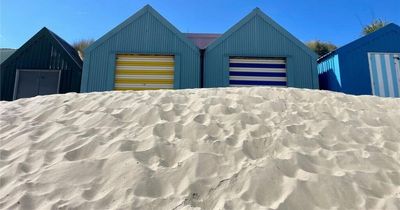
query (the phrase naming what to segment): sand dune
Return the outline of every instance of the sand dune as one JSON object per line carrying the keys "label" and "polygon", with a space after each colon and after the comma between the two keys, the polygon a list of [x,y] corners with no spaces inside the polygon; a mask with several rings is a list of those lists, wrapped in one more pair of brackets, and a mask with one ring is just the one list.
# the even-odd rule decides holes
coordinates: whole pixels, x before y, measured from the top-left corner
{"label": "sand dune", "polygon": [[10,102],[0,102],[0,209],[265,209],[400,209],[400,99],[389,99],[365,96],[358,97],[321,91],[265,88],[222,88],[195,90],[126,92],[111,92],[42,96]]}

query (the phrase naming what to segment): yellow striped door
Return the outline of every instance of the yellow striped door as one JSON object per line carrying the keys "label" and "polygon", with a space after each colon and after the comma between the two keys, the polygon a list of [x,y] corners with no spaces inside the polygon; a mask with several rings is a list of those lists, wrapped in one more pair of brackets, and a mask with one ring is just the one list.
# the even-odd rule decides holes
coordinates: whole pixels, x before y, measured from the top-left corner
{"label": "yellow striped door", "polygon": [[164,89],[172,89],[174,80],[174,56],[144,55],[118,54],[116,60],[115,85],[114,90],[141,90]]}

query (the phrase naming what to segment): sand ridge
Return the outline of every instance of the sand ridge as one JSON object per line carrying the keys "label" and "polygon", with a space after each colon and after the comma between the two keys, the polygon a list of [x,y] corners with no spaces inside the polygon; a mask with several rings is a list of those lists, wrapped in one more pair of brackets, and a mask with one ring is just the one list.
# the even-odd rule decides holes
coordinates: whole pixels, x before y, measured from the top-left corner
{"label": "sand ridge", "polygon": [[112,92],[42,96],[10,102],[0,102],[0,209],[389,209],[400,209],[400,99],[391,99],[366,96],[351,96],[323,91],[258,87],[254,88],[226,88],[168,91]]}

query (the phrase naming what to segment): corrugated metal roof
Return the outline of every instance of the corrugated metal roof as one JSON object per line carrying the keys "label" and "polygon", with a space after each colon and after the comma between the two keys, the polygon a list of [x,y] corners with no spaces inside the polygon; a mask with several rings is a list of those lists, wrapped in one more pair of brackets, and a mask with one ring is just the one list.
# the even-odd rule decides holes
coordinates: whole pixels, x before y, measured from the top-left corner
{"label": "corrugated metal roof", "polygon": [[285,29],[268,16],[258,8],[255,8],[253,11],[237,23],[226,32],[219,38],[209,45],[207,50],[211,50],[223,42],[227,39],[244,25],[248,23],[252,19],[256,16],[261,18],[263,21],[267,23],[279,33],[281,34],[281,36],[285,37],[292,42],[292,44],[298,47],[308,54],[313,57],[314,57],[316,61],[318,57],[316,53],[310,49],[302,42],[295,37]]}
{"label": "corrugated metal roof", "polygon": [[185,36],[190,40],[198,47],[201,49],[204,49],[210,44],[222,35],[222,34],[203,33],[184,33]]}
{"label": "corrugated metal roof", "polygon": [[363,45],[368,44],[370,41],[382,36],[387,33],[394,31],[400,32],[400,26],[397,25],[393,23],[390,23],[385,26],[374,32],[364,36],[352,42],[341,47],[336,50],[337,52],[349,50],[348,49],[356,48]]}
{"label": "corrugated metal roof", "polygon": [[119,33],[122,30],[127,27],[138,19],[143,15],[149,13],[154,17],[163,25],[169,29],[172,32],[180,39],[194,50],[198,51],[198,47],[191,42],[173,25],[168,21],[149,5],[146,5],[140,10],[120,24],[110,31],[108,32],[100,38],[98,39],[84,50],[86,54],[98,47],[114,36],[114,35]]}
{"label": "corrugated metal roof", "polygon": [[47,29],[50,33],[60,44],[71,57],[81,68],[83,63],[83,62],[80,57],[78,53],[73,47],[60,37],[56,34],[50,30],[48,29]]}
{"label": "corrugated metal roof", "polygon": [[4,62],[2,61],[4,61],[16,51],[16,49],[4,48],[0,48],[0,64]]}
{"label": "corrugated metal roof", "polygon": [[32,44],[35,42],[33,41],[37,39],[41,36],[46,36],[55,41],[58,45],[62,47],[63,49],[72,60],[72,61],[78,65],[79,69],[82,69],[83,62],[80,58],[78,52],[70,45],[56,34],[45,27],[44,26],[41,30],[30,39],[22,46],[12,54],[12,56],[3,61],[5,62],[9,62],[6,60],[10,59],[14,59],[11,57],[17,56],[23,52]]}
{"label": "corrugated metal roof", "polygon": [[383,35],[392,31],[396,31],[400,32],[400,26],[397,25],[393,23],[391,23],[387,25],[374,32],[364,36],[349,43],[341,47],[337,48],[337,49],[322,56],[322,57],[318,59],[318,62],[321,62],[326,59],[330,57],[330,55],[342,52],[347,50],[348,49],[356,48],[369,43],[370,41],[375,39]]}

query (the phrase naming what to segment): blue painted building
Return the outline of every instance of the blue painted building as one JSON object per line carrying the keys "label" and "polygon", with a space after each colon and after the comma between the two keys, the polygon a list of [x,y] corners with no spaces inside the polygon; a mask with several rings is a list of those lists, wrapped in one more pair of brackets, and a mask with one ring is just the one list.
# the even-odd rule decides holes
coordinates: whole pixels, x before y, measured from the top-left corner
{"label": "blue painted building", "polygon": [[116,90],[137,90],[171,88],[179,89],[182,88],[196,88],[200,87],[200,79],[201,75],[200,66],[200,52],[198,47],[150,6],[149,4],[99,39],[85,50],[85,54],[83,70],[81,92]]}
{"label": "blue painted building", "polygon": [[250,86],[261,85],[306,88],[318,88],[317,55],[301,42],[260,10],[256,8],[239,22],[218,38],[206,47],[204,57],[204,87]]}
{"label": "blue painted building", "polygon": [[389,97],[400,97],[400,30],[399,26],[392,23],[374,32],[344,46],[324,56],[318,60],[318,68],[320,88],[322,89],[335,91],[358,95],[373,95]]}

